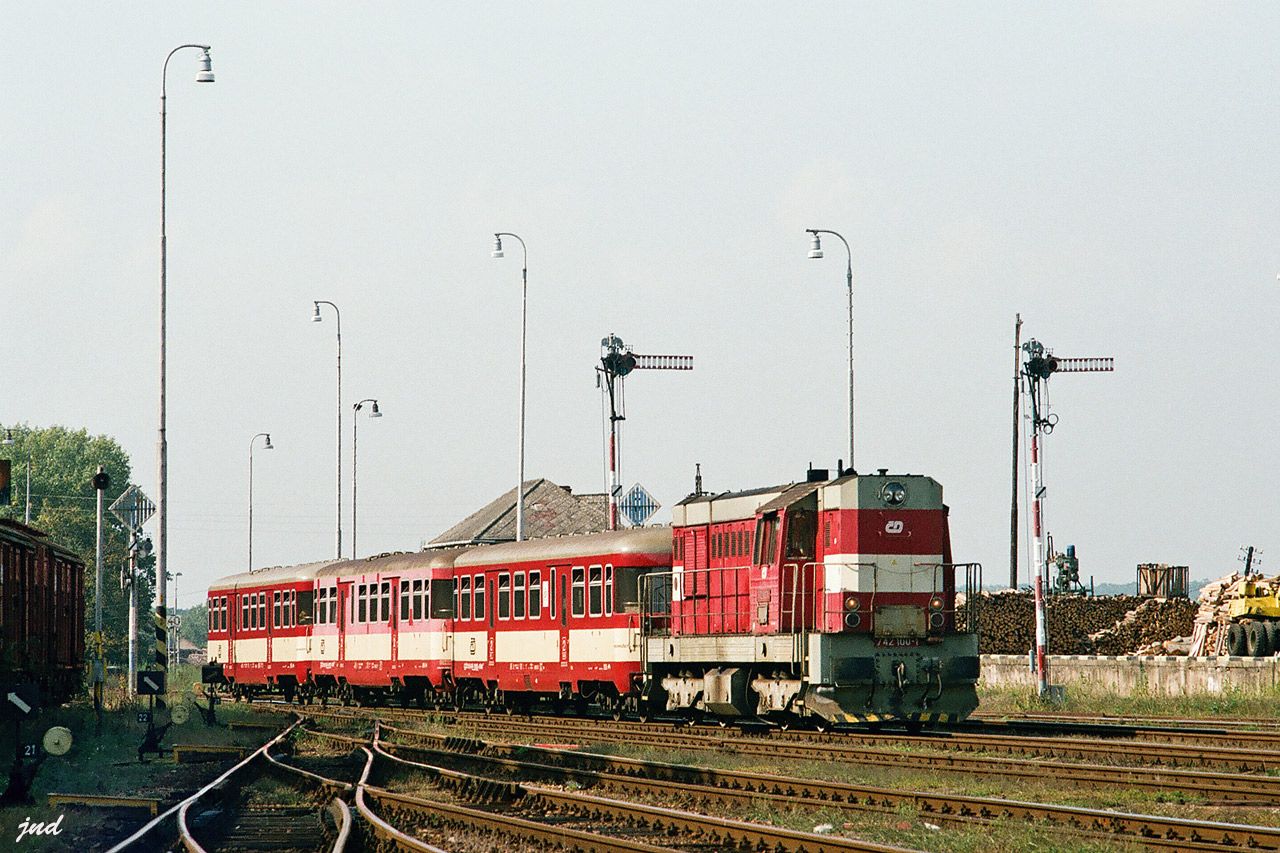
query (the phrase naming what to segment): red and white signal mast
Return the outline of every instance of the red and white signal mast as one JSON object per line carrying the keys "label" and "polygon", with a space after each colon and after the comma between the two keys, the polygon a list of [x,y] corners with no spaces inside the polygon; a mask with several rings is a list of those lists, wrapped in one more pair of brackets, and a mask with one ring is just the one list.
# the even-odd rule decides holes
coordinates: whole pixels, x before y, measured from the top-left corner
{"label": "red and white signal mast", "polygon": [[1032,339],[1021,346],[1027,357],[1022,373],[1026,380],[1026,390],[1030,403],[1031,436],[1029,454],[1030,477],[1032,492],[1032,513],[1035,620],[1035,666],[1038,682],[1038,693],[1043,699],[1050,695],[1047,656],[1047,612],[1045,595],[1049,580],[1049,563],[1043,514],[1044,485],[1040,457],[1041,436],[1051,434],[1058,420],[1056,415],[1047,414],[1047,381],[1055,373],[1113,372],[1114,358],[1057,358],[1037,340]]}
{"label": "red and white signal mast", "polygon": [[636,354],[617,336],[611,333],[601,341],[602,352],[597,379],[598,386],[603,376],[603,386],[609,405],[609,434],[606,452],[609,476],[608,487],[609,509],[608,530],[616,530],[618,526],[618,506],[621,490],[619,481],[620,437],[620,422],[625,420],[624,379],[634,370],[693,370],[693,356],[675,355],[652,355]]}

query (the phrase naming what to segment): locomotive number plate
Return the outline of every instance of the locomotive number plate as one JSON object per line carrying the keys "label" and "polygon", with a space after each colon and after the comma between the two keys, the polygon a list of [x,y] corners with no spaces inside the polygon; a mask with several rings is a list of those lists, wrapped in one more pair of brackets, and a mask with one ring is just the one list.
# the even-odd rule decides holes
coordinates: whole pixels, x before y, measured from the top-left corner
{"label": "locomotive number plate", "polygon": [[880,648],[897,648],[916,647],[921,644],[920,640],[915,638],[877,638],[874,642],[875,647]]}

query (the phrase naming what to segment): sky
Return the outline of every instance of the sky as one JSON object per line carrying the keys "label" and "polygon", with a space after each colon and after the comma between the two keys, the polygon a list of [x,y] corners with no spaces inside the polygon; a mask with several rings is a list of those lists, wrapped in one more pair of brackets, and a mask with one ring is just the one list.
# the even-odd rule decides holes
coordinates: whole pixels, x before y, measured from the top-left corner
{"label": "sky", "polygon": [[156,495],[161,75],[166,53],[184,42],[212,44],[214,85],[195,84],[198,50],[175,54],[168,72],[168,395],[170,571],[183,571],[180,606],[199,602],[209,581],[246,568],[249,444],[268,431],[277,449],[254,451],[254,564],[278,565],[330,558],[335,551],[335,323],[311,323],[312,300],[332,300],[342,310],[344,550],[351,549],[351,404],[376,397],[385,417],[359,420],[359,554],[414,549],[516,483],[521,312],[519,251],[491,259],[492,232],[515,231],[528,243],[527,473],[592,493],[604,490],[601,405],[594,374],[602,337],[615,332],[638,352],[694,355],[693,372],[638,372],[627,381],[622,486],[640,482],[669,510],[692,489],[696,463],[711,491],[785,484],[848,456],[845,255],[837,240],[811,261],[806,227],[836,229],[850,241],[855,276],[856,467],[928,474],[944,485],[956,559],[983,562],[988,584],[1008,579],[1014,321],[1060,356],[1114,356],[1115,373],[1053,376],[1049,398],[1060,423],[1045,443],[1046,524],[1059,547],[1075,543],[1086,578],[1131,583],[1137,562],[1187,564],[1196,578],[1235,570],[1240,545],[1280,548],[1275,331],[1280,325],[1280,7],[1266,3],[651,3],[0,3],[0,294],[5,310],[0,424],[61,425],[116,437],[132,458],[136,483]]}

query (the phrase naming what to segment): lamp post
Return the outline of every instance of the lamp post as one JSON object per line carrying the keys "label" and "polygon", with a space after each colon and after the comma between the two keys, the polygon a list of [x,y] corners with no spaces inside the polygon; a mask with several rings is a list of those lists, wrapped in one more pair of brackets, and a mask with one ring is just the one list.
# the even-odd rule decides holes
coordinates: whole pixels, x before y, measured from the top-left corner
{"label": "lamp post", "polygon": [[[25,449],[25,463],[26,471],[24,524],[29,526],[31,522],[31,481],[32,467],[31,450],[28,445]],[[15,442],[12,429],[6,429],[4,439],[0,441],[0,445],[7,446],[13,446]]]}
{"label": "lamp post", "polygon": [[253,459],[253,451],[258,438],[265,438],[264,449],[269,450],[274,449],[269,433],[259,433],[252,437],[249,446],[249,481],[248,504],[248,571],[253,572],[252,552],[253,548],[253,478],[254,474]]}
{"label": "lamp post", "polygon": [[382,418],[377,399],[367,398],[355,404],[353,408],[353,447],[352,462],[353,466],[352,483],[353,496],[352,501],[352,514],[353,518],[351,536],[352,560],[357,558],[356,544],[357,534],[357,481],[358,420],[357,416],[365,403],[372,403],[369,418]]}
{"label": "lamp post", "polygon": [[336,555],[339,560],[342,556],[342,531],[341,527],[342,513],[341,461],[342,401],[341,378],[341,320],[339,308],[332,302],[324,300],[315,300],[312,322],[322,322],[320,305],[327,305],[333,309],[336,320],[337,362],[337,448],[336,475],[337,479],[336,534]]}
{"label": "lamp post", "polygon": [[178,52],[188,48],[201,49],[200,66],[195,82],[214,83],[209,45],[183,44],[170,51],[165,60],[162,75],[161,116],[161,203],[159,328],[160,334],[159,363],[158,473],[157,516],[156,601],[155,625],[156,635],[156,662],[162,669],[166,668],[167,619],[166,608],[167,530],[168,509],[167,502],[166,379],[167,234],[166,229],[166,187],[167,71],[169,60]]}
{"label": "lamp post", "polygon": [[516,541],[522,541],[524,537],[524,493],[523,489],[524,477],[526,382],[526,342],[527,320],[527,248],[522,238],[511,232],[495,232],[495,242],[491,257],[503,259],[502,237],[510,237],[517,240],[522,248],[522,315],[521,338],[520,375],[519,442],[518,463],[519,470],[518,477],[516,515]]}
{"label": "lamp post", "polygon": [[851,250],[846,239],[837,232],[825,229],[805,229],[812,237],[808,258],[820,260],[823,256],[819,234],[829,234],[839,238],[846,248],[847,256],[848,330],[848,385],[849,407],[849,471],[855,471],[854,456],[854,352],[853,348],[854,338],[853,313],[853,284]]}

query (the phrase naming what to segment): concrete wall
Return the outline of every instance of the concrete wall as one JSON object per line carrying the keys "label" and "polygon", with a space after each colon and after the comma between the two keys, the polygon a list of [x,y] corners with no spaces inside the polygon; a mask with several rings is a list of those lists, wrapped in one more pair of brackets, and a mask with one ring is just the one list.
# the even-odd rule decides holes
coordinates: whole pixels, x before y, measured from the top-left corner
{"label": "concrete wall", "polygon": [[[1070,693],[1071,688],[1126,694],[1142,690],[1155,695],[1213,694],[1234,691],[1257,693],[1273,690],[1280,686],[1280,658],[1218,657],[1122,657],[1049,655],[1049,671],[1052,683],[1065,685]],[[1026,655],[982,655],[980,685],[988,687],[1034,687],[1035,681]]]}

